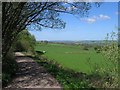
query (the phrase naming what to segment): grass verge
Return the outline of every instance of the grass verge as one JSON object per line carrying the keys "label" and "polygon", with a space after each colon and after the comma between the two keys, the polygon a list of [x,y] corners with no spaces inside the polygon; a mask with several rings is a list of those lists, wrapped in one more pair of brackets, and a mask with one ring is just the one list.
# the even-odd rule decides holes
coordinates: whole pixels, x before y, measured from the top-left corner
{"label": "grass verge", "polygon": [[49,73],[54,76],[59,83],[60,83],[65,90],[68,89],[75,90],[73,89],[79,88],[86,89],[87,87],[87,90],[89,89],[90,90],[92,89],[93,90],[93,87],[91,87],[88,77],[86,73],[78,72],[72,71],[74,70],[66,69],[62,68],[59,64],[53,61],[49,60],[46,59],[48,58],[42,57],[40,58],[36,57],[32,57],[38,64],[46,68]]}

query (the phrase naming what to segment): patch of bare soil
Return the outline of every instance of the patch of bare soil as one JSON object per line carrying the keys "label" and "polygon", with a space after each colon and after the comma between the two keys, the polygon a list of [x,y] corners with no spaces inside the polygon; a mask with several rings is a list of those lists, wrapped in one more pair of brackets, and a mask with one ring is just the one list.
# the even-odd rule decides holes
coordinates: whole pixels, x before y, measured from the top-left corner
{"label": "patch of bare soil", "polygon": [[16,60],[18,64],[19,68],[18,72],[17,72],[15,77],[10,84],[6,87],[4,88],[59,88],[60,90],[61,86],[52,75],[49,74],[46,69],[36,63],[32,58],[28,57],[27,57],[23,54],[19,52],[17,52],[15,53],[16,57]]}

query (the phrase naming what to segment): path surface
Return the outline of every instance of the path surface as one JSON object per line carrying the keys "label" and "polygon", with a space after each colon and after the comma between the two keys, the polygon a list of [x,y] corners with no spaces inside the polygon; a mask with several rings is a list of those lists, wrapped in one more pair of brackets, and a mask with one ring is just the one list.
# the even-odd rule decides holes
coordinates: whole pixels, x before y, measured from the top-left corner
{"label": "path surface", "polygon": [[6,88],[59,88],[59,89],[61,88],[60,84],[56,81],[54,77],[47,72],[42,66],[40,66],[31,58],[24,56],[25,55],[19,52],[16,52],[16,60],[18,64],[19,68],[18,73],[17,71],[16,76],[13,80]]}

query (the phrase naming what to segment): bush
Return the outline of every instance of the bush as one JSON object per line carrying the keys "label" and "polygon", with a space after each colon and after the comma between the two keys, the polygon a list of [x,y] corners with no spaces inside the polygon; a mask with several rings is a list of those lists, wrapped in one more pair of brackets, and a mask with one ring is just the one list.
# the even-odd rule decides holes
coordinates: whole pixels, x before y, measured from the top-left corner
{"label": "bush", "polygon": [[89,50],[89,47],[87,46],[83,46],[83,50]]}
{"label": "bush", "polygon": [[96,47],[94,47],[95,52],[98,48]]}
{"label": "bush", "polygon": [[2,58],[2,82],[3,84],[2,85],[3,87],[7,85],[8,83],[8,81],[9,83],[11,79],[15,74],[18,68],[17,63],[16,63],[14,54],[13,54],[11,50],[10,52],[8,52],[7,56]]}
{"label": "bush", "polygon": [[[92,64],[90,61],[90,57],[87,62],[91,67],[93,67],[93,71],[91,71],[93,75],[97,76],[95,77],[100,77],[100,79],[96,81],[93,82],[98,82],[98,85],[96,85],[96,86],[104,88],[117,88],[118,86],[118,59],[120,55],[118,52],[120,51],[120,49],[118,49],[118,46],[117,39],[114,38],[117,37],[117,34],[113,32],[113,33],[109,35],[111,36],[107,36],[106,41],[103,43],[105,44],[100,47],[94,47],[95,50],[99,50],[102,55],[104,56],[105,60],[107,60],[107,62],[111,62],[111,64],[108,64],[106,68],[104,68],[100,66],[95,63],[96,64]],[[93,83],[93,85],[96,84],[97,84],[97,83]],[[109,67],[110,65],[111,67],[111,68]],[[95,81],[95,78],[94,79]]]}
{"label": "bush", "polygon": [[94,50],[102,49],[101,48],[101,46],[97,45],[95,47],[94,45]]}
{"label": "bush", "polygon": [[[118,56],[120,56],[118,52],[119,48],[118,50],[118,46],[117,39],[115,42],[114,38],[115,38],[117,34],[116,34],[113,32],[110,37],[108,36],[110,34],[108,34],[104,45],[102,46],[101,47],[99,50],[104,57],[107,61],[112,63],[112,65],[110,63],[110,65],[109,64],[107,68],[99,67],[99,66],[95,64],[95,65],[90,64],[92,67],[95,66],[93,74],[100,75],[101,75],[101,81],[100,83],[101,87],[106,88],[117,88],[118,86]],[[111,69],[109,66],[112,66],[112,67]],[[111,40],[110,42],[109,37]]]}
{"label": "bush", "polygon": [[19,51],[26,51],[26,49],[24,43],[20,41],[17,41],[15,49],[15,51],[21,52]]}
{"label": "bush", "polygon": [[101,46],[96,45],[94,48],[94,50],[97,52],[95,53],[100,53],[101,49]]}
{"label": "bush", "polygon": [[100,49],[99,48],[96,52],[96,53],[100,53]]}
{"label": "bush", "polygon": [[11,78],[10,74],[4,73],[2,73],[2,85],[3,87],[7,85],[11,80]]}
{"label": "bush", "polygon": [[15,51],[22,51],[35,53],[34,48],[34,46],[36,42],[35,37],[30,34],[27,30],[22,30],[24,31],[20,32],[18,36],[14,46],[15,46]]}
{"label": "bush", "polygon": [[[117,40],[115,41],[115,38],[118,39],[118,38],[116,38],[117,37],[117,34],[115,32],[112,32],[109,37],[109,34],[107,35],[106,42],[105,43],[106,45],[101,48],[102,53],[106,59],[106,60],[108,60],[109,62],[112,62],[113,65],[113,68],[110,68],[110,69],[108,68],[108,70],[105,71],[110,75],[111,78],[113,79],[111,80],[112,82],[111,82],[111,86],[114,87],[114,88],[118,86],[118,59],[119,57],[118,56],[119,56],[119,53],[118,52],[119,52],[119,49],[118,49],[118,43]],[[109,85],[109,83],[105,84],[106,85],[106,87],[109,87],[108,85]],[[111,40],[110,42],[108,38],[110,38]]]}

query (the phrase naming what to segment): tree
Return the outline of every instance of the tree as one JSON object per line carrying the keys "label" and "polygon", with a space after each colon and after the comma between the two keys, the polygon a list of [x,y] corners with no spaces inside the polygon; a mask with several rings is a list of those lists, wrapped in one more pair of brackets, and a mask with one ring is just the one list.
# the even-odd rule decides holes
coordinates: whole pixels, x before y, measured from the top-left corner
{"label": "tree", "polygon": [[16,52],[17,51],[23,51],[30,52],[34,53],[34,47],[36,43],[35,37],[28,32],[27,30],[23,30],[23,31],[19,33],[17,37],[17,42],[16,40],[14,47]]}
{"label": "tree", "polygon": [[[42,27],[53,28],[58,28],[60,29],[65,27],[65,22],[62,21],[59,17],[60,13],[67,13],[75,15],[86,16],[88,15],[88,11],[89,11],[92,5],[91,3],[85,2],[70,2],[72,3],[64,2],[30,2],[2,2],[2,36],[2,53],[3,57],[5,57],[16,37],[19,33],[27,27],[32,25],[33,26],[38,27],[40,30]],[[99,6],[99,3],[94,4]]]}

